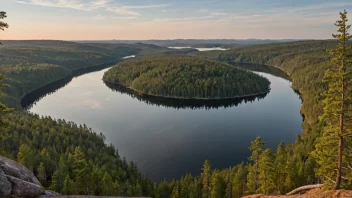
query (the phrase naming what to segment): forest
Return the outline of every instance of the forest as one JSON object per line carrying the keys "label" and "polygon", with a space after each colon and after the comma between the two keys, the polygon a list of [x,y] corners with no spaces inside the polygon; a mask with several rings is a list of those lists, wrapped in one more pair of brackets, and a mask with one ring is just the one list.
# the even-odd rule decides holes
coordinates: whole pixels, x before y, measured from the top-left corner
{"label": "forest", "polygon": [[122,62],[118,64],[105,73],[103,78],[105,81],[115,83],[132,89],[143,94],[150,95],[174,98],[183,98],[212,99],[229,98],[260,94],[268,92],[270,83],[267,79],[251,72],[233,67],[227,64],[214,61],[209,61],[187,57],[163,57],[163,58],[136,60]]}
{"label": "forest", "polygon": [[0,72],[6,76],[4,83],[11,85],[3,89],[4,96],[0,98],[0,101],[11,107],[20,108],[20,99],[26,94],[31,91],[49,83],[60,79],[64,77],[70,76],[78,70],[108,63],[113,64],[125,56],[134,55],[138,55],[138,57],[151,56],[161,56],[164,54],[180,54],[189,53],[181,51],[152,45],[138,43],[134,44],[84,43],[77,43],[73,42],[44,40],[38,41],[2,41],[3,44],[0,49]]}
{"label": "forest", "polygon": [[[185,175],[180,180],[165,181],[157,184],[142,176],[133,162],[128,162],[119,156],[117,149],[104,143],[104,135],[95,133],[85,125],[79,126],[71,122],[33,115],[20,110],[9,109],[0,102],[0,154],[15,160],[31,169],[45,187],[66,194],[144,196],[163,197],[239,197],[252,193],[275,194],[284,194],[297,187],[309,184],[324,183],[328,189],[351,189],[351,160],[349,151],[351,150],[350,130],[340,131],[335,123],[340,123],[336,116],[346,111],[346,126],[350,126],[351,97],[341,100],[335,94],[341,92],[341,86],[350,92],[351,78],[344,78],[352,71],[343,64],[336,67],[342,60],[350,60],[351,43],[345,42],[351,36],[342,28],[335,37],[340,40],[316,41],[303,41],[287,43],[269,44],[235,48],[224,52],[191,52],[192,56],[213,59],[220,61],[264,64],[278,67],[287,72],[292,80],[292,86],[301,93],[303,101],[301,112],[304,116],[303,131],[293,144],[286,145],[281,141],[275,152],[265,148],[265,141],[259,137],[249,144],[249,148],[252,153],[246,162],[223,170],[213,169],[210,161],[205,161],[200,176]],[[31,41],[22,46],[18,41],[8,47],[1,47],[0,68],[6,79],[0,74],[0,86],[6,95],[13,97],[19,101],[20,95],[39,86],[68,74],[75,68],[87,66],[91,59],[101,57],[92,52],[94,47],[101,49],[101,45],[110,53],[115,48],[114,44],[91,44],[82,54],[77,55],[78,46],[68,50],[66,45],[76,46],[79,44],[58,42],[58,51],[66,48],[62,54],[70,53],[66,59],[48,51],[40,49],[47,46],[41,42],[36,48]],[[188,58],[184,61],[217,64],[225,70],[235,69],[216,62]],[[343,144],[343,172],[340,165],[336,163],[338,157],[337,152]],[[157,80],[164,70],[150,73],[150,78]],[[122,79],[129,82],[141,73],[130,76],[126,73]],[[122,65],[144,63],[140,61],[128,61],[115,67],[112,71]],[[169,58],[147,60],[152,66],[159,67],[153,60],[162,60],[168,62]],[[344,102],[347,104],[345,108],[339,109],[332,105],[340,105]],[[38,75],[39,82],[28,83]],[[154,67],[141,67],[144,72]],[[137,54],[146,49],[136,48]],[[114,77],[116,73],[108,74],[107,78]],[[346,22],[342,14],[340,24]],[[341,139],[346,136],[345,142],[338,144]],[[203,71],[204,66],[194,68]],[[328,54],[325,49],[334,49]],[[336,187],[341,180],[343,185]],[[184,70],[175,69],[176,73]],[[173,58],[172,62],[181,60]],[[133,72],[135,68],[128,68]],[[335,176],[340,179],[333,180]]]}
{"label": "forest", "polygon": [[[100,195],[141,196],[151,196],[155,194],[156,184],[141,174],[135,164],[119,156],[118,151],[114,146],[106,144],[104,136],[93,131],[86,126],[82,126],[63,120],[55,120],[49,117],[41,117],[28,113],[21,109],[20,102],[24,95],[47,84],[65,77],[75,75],[77,70],[94,67],[98,65],[104,65],[108,62],[116,62],[128,55],[158,51],[162,50],[169,53],[179,53],[175,50],[144,44],[102,44],[96,43],[86,44],[62,41],[3,41],[0,50],[0,75],[1,94],[0,101],[0,155],[4,156],[17,161],[29,168],[38,178],[44,187],[65,194]],[[15,109],[6,108],[5,104]]]}

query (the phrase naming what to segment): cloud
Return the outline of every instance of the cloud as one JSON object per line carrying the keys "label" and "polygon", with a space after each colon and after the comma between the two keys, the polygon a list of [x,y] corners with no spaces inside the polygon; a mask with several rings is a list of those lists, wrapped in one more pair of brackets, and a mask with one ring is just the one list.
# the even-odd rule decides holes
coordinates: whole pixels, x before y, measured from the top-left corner
{"label": "cloud", "polygon": [[110,3],[110,0],[97,0],[86,3],[81,0],[17,0],[16,2],[24,4],[35,5],[41,6],[52,7],[66,8],[79,10],[84,11],[89,11],[103,7],[108,6],[106,5]]}
{"label": "cloud", "polygon": [[155,22],[161,21],[166,22],[188,22],[201,20],[212,19],[214,18],[214,16],[208,15],[209,16],[204,16],[188,17],[172,18],[159,18],[152,20]]}
{"label": "cloud", "polygon": [[115,8],[109,8],[109,10],[114,12],[120,15],[138,16],[142,15],[138,12],[132,10],[145,9],[162,8],[168,7],[171,5],[169,4],[157,4],[155,5],[147,5],[129,6],[123,6]]}
{"label": "cloud", "polygon": [[80,0],[16,0],[17,3],[33,5],[51,7],[55,7],[72,9],[84,11],[92,11],[98,9],[102,9],[106,11],[113,12],[119,15],[134,16],[140,16],[141,14],[134,10],[161,8],[169,7],[170,5],[171,4],[166,4],[144,5],[124,6],[120,6],[112,2],[112,0],[92,0],[88,1]]}
{"label": "cloud", "polygon": [[140,13],[133,11],[123,8],[117,8],[112,10],[117,14],[122,15],[127,15],[138,16],[142,15]]}
{"label": "cloud", "polygon": [[158,8],[163,8],[171,6],[170,4],[157,4],[155,5],[149,5],[133,6],[124,6],[121,8],[128,9],[143,9]]}

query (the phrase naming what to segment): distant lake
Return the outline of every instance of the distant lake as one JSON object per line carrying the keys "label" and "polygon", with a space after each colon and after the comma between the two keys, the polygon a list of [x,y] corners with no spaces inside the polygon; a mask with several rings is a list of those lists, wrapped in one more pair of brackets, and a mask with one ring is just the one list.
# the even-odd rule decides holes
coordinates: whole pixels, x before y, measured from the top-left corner
{"label": "distant lake", "polygon": [[224,51],[229,49],[227,49],[218,47],[206,48],[201,48],[185,47],[170,47],[168,48],[177,49],[197,49],[199,51],[212,51],[217,50]]}
{"label": "distant lake", "polygon": [[102,80],[102,76],[107,69],[82,75],[65,81],[46,91],[47,94],[29,107],[29,111],[36,114],[73,121],[79,124],[86,124],[98,133],[102,132],[106,137],[107,143],[111,143],[118,148],[120,155],[136,162],[141,172],[157,182],[165,178],[169,179],[178,178],[186,173],[199,174],[203,163],[206,159],[210,160],[214,168],[223,168],[232,166],[246,160],[250,154],[248,146],[257,136],[261,136],[266,143],[266,147],[275,149],[282,139],[286,143],[292,143],[301,131],[302,118],[300,114],[301,100],[291,87],[291,83],[283,73],[279,70],[262,66],[251,67],[246,64],[241,67],[254,69],[259,74],[271,80],[271,90],[269,94],[250,98],[231,100],[210,101],[206,102],[187,100],[171,100],[156,98],[143,98],[128,92],[122,88],[106,84]]}

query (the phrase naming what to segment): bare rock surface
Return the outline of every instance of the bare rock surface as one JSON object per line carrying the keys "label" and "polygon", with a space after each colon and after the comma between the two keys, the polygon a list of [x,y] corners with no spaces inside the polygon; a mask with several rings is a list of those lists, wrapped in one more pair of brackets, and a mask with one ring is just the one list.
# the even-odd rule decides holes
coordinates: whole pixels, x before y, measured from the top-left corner
{"label": "bare rock surface", "polygon": [[310,190],[304,193],[300,194],[287,196],[283,195],[277,196],[272,196],[259,194],[246,196],[242,198],[352,198],[352,191],[344,190],[329,190],[325,191],[321,189],[313,189],[315,190]]}
{"label": "bare rock surface", "polygon": [[16,162],[7,158],[0,156],[0,196],[11,196],[9,195],[20,197],[35,197],[44,194],[44,190],[38,180],[30,170]]}

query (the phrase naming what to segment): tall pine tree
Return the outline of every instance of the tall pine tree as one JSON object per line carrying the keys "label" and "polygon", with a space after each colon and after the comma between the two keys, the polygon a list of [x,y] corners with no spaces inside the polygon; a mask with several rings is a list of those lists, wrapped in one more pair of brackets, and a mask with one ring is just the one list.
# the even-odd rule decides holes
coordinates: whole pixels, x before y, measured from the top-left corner
{"label": "tall pine tree", "polygon": [[258,180],[259,176],[259,172],[260,156],[264,148],[264,144],[266,144],[263,142],[261,137],[257,137],[251,144],[249,148],[252,153],[252,155],[248,159],[254,163],[249,169],[248,181],[248,185],[247,183],[249,193],[255,193],[259,186]]}
{"label": "tall pine tree", "polygon": [[204,198],[208,198],[210,197],[210,193],[211,175],[211,163],[207,160],[206,160],[203,165],[201,177],[202,179],[203,188],[202,189],[202,197]]}
{"label": "tall pine tree", "polygon": [[[7,107],[7,106],[0,102],[0,123],[0,127],[4,125],[3,120],[1,118],[5,113],[8,113],[12,110],[8,108]],[[9,27],[7,23],[3,22],[2,19],[5,19],[7,17],[6,12],[1,11],[0,14],[0,30],[4,30]],[[2,89],[8,86],[7,85],[2,83],[5,78],[0,72],[0,98],[2,95],[1,89]],[[1,41],[0,44],[1,45],[2,45]],[[0,139],[1,141],[1,136]]]}
{"label": "tall pine tree", "polygon": [[[341,187],[342,178],[346,181],[350,181],[350,179],[345,176],[351,172],[350,166],[352,164],[347,164],[349,156],[347,146],[351,144],[352,130],[351,132],[352,106],[352,100],[351,93],[352,89],[351,66],[351,57],[352,49],[348,42],[351,36],[348,32],[351,26],[347,24],[348,20],[346,11],[340,13],[340,19],[334,24],[338,27],[337,34],[333,34],[334,38],[339,40],[336,48],[328,50],[329,54],[332,55],[331,66],[326,72],[323,81],[328,84],[328,89],[325,93],[324,105],[324,112],[320,119],[324,124],[322,135],[318,140],[316,145],[316,149],[313,153],[319,166],[315,172],[324,179],[327,186],[336,189],[340,189]],[[350,182],[343,182],[346,184]]]}

